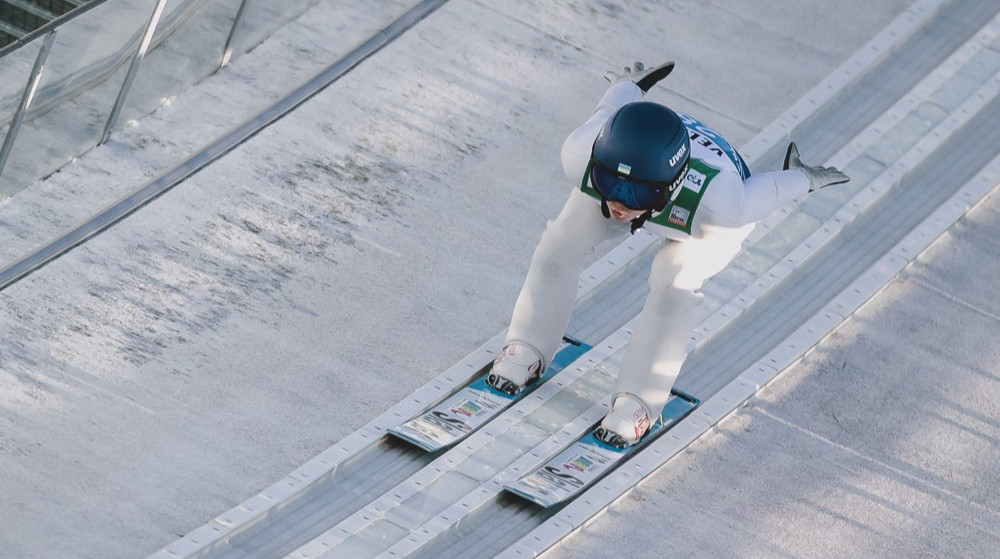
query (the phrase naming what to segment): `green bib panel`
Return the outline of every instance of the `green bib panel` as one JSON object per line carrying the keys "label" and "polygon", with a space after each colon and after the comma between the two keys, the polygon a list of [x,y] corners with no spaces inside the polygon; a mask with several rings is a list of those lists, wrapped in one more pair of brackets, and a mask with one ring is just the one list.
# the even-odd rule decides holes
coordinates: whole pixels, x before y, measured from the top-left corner
{"label": "green bib panel", "polygon": [[692,159],[685,179],[677,195],[667,207],[665,211],[654,216],[649,222],[680,231],[686,234],[691,234],[692,225],[696,211],[709,184],[721,171],[709,166],[699,159]]}

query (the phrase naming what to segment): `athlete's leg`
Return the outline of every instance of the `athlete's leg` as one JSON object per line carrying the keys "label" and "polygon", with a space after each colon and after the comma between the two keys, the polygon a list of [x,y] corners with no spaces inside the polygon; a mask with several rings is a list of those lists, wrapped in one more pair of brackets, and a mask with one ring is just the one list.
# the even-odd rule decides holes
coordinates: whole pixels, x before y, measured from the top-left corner
{"label": "athlete's leg", "polygon": [[747,230],[738,233],[667,243],[654,258],[649,279],[650,291],[640,315],[622,363],[616,385],[616,394],[629,394],[637,398],[646,406],[651,418],[657,417],[665,404],[687,354],[690,336],[700,317],[697,311],[704,297],[699,291],[704,282],[722,270],[739,252]]}
{"label": "athlete's leg", "polygon": [[580,191],[574,189],[558,217],[549,222],[535,251],[522,289],[515,305],[506,343],[517,342],[527,344],[540,353],[546,366],[554,355],[567,326],[576,300],[579,278],[596,246],[611,237],[628,232],[628,225],[604,218],[598,204]]}

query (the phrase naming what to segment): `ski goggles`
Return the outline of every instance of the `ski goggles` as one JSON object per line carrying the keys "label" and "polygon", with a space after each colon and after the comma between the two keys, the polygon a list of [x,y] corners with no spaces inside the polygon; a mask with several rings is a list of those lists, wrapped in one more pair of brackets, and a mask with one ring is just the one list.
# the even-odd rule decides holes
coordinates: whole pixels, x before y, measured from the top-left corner
{"label": "ski goggles", "polygon": [[591,185],[603,198],[609,201],[616,201],[633,210],[644,210],[663,211],[670,199],[672,194],[680,185],[686,176],[687,166],[681,171],[676,179],[671,183],[643,181],[629,177],[619,172],[613,171],[592,157],[588,166]]}

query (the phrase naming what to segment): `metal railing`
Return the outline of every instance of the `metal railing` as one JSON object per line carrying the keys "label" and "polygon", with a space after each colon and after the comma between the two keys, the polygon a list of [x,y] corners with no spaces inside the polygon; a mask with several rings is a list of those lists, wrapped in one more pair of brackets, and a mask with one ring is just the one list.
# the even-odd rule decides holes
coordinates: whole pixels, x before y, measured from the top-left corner
{"label": "metal railing", "polygon": [[178,94],[224,67],[232,58],[247,52],[283,25],[305,12],[320,0],[283,0],[279,3],[244,0],[95,0],[54,20],[0,50],[0,131],[4,132],[0,152],[0,201],[53,173],[77,157],[110,139],[113,132],[153,111]]}

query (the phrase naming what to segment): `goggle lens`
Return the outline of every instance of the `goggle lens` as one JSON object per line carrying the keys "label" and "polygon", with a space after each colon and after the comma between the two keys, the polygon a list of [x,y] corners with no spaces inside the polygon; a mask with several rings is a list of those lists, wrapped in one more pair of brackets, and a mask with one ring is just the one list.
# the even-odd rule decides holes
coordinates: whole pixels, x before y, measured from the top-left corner
{"label": "goggle lens", "polygon": [[612,171],[593,158],[590,163],[590,176],[592,187],[607,200],[620,202],[630,209],[635,210],[661,210],[666,203],[672,190],[671,185],[636,180]]}

